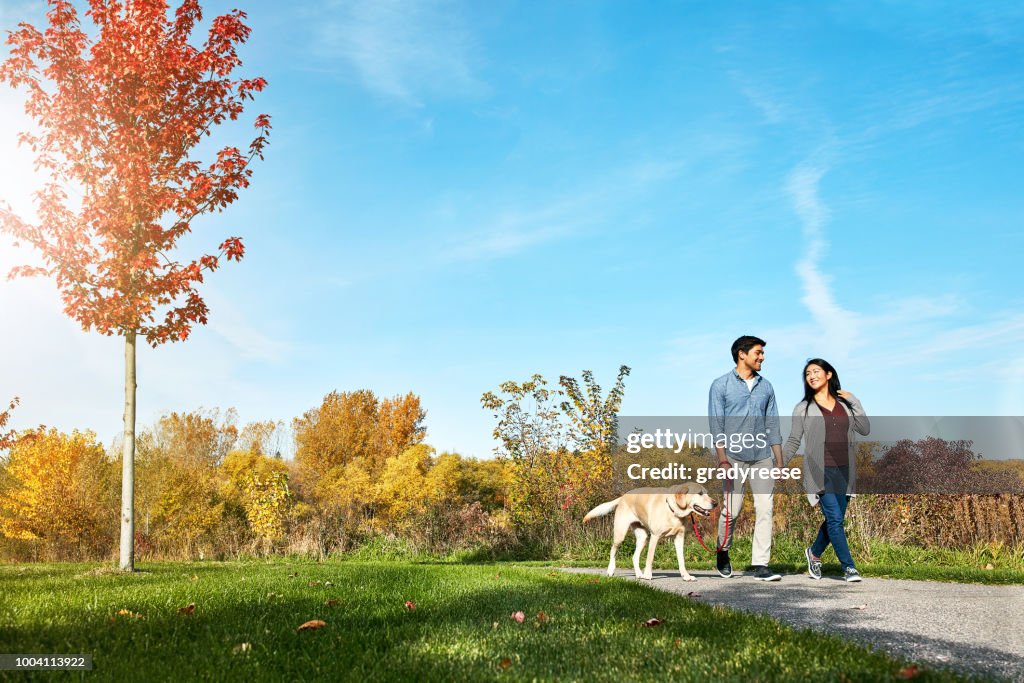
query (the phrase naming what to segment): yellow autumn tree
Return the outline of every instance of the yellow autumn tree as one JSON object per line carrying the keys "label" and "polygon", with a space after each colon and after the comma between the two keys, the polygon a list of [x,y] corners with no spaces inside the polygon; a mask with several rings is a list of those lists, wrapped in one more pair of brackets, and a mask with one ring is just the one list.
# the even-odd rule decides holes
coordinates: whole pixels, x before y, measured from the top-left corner
{"label": "yellow autumn tree", "polygon": [[[248,450],[233,450],[225,456],[219,467],[221,482],[221,492],[225,505],[225,523],[235,518],[243,519],[252,539],[265,553],[285,536],[287,519],[292,507],[293,500],[288,481],[288,465],[283,460]],[[248,426],[243,432],[244,441]]]}
{"label": "yellow autumn tree", "polygon": [[295,483],[300,492],[311,493],[324,510],[342,508],[350,513],[360,508],[372,508],[375,499],[373,486],[359,484],[365,480],[372,482],[380,478],[389,460],[422,441],[425,435],[423,424],[425,413],[417,396],[410,394],[380,400],[371,390],[361,390],[352,392],[332,392],[326,395],[320,405],[307,411],[293,422],[296,447],[297,476]]}
{"label": "yellow autumn tree", "polygon": [[292,496],[288,486],[288,478],[285,472],[275,471],[262,476],[257,473],[251,474],[247,487],[245,502],[245,510],[250,528],[258,540],[264,552],[268,552],[285,536],[286,524],[292,503]]}
{"label": "yellow autumn tree", "polygon": [[54,429],[40,428],[19,434],[7,457],[3,488],[0,492],[0,531],[5,537],[25,541],[36,557],[58,559],[91,557],[105,555],[113,551],[117,540],[118,466],[109,459],[91,431],[66,434]]}
{"label": "yellow autumn tree", "polygon": [[385,528],[400,530],[408,527],[415,519],[425,511],[432,494],[427,485],[427,477],[432,465],[433,448],[425,444],[417,444],[390,458],[386,462],[381,476],[376,486],[378,520],[384,523]]}
{"label": "yellow autumn tree", "polygon": [[136,503],[138,518],[135,530],[143,536],[140,552],[150,546],[159,554],[188,557],[214,549],[216,535],[225,517],[226,504],[218,469],[237,438],[234,409],[229,409],[222,417],[218,409],[163,414],[153,426],[142,431],[136,439],[137,476]]}

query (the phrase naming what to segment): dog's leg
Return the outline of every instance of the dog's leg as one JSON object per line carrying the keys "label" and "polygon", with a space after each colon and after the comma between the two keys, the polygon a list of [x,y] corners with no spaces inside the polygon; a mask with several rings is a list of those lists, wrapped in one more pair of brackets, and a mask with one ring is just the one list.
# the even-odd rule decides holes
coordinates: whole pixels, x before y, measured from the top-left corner
{"label": "dog's leg", "polygon": [[646,544],[648,535],[647,531],[642,527],[639,526],[635,528],[634,532],[636,539],[636,547],[633,556],[633,564],[636,578],[639,579],[643,578],[643,574],[641,571],[639,564],[639,560],[645,544]]}
{"label": "dog's leg", "polygon": [[675,537],[674,542],[679,566],[680,576],[685,581],[694,581],[697,579],[689,574],[685,567],[684,544],[684,531],[680,531]]}
{"label": "dog's leg", "polygon": [[624,540],[630,528],[631,522],[627,515],[622,514],[617,511],[614,520],[613,541],[610,553],[610,559],[607,571],[607,576],[614,576],[616,568],[616,560],[617,550]]}
{"label": "dog's leg", "polygon": [[646,565],[643,578],[650,580],[653,578],[653,561],[657,544],[660,539],[660,535],[652,532],[648,548]]}

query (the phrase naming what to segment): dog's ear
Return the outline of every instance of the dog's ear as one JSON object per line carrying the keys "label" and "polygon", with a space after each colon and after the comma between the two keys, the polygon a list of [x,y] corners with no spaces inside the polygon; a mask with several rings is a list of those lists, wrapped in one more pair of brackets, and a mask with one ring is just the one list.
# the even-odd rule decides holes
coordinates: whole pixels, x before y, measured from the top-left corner
{"label": "dog's ear", "polygon": [[688,487],[675,493],[674,497],[676,505],[682,510],[690,508],[693,495],[689,493]]}

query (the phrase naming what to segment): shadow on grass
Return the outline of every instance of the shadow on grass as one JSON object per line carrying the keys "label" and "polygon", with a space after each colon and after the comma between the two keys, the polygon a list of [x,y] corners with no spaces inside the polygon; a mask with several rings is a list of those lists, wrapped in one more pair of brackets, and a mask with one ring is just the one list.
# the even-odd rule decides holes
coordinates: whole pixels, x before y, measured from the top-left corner
{"label": "shadow on grass", "polygon": [[[299,563],[213,566],[202,572],[186,565],[153,567],[155,592],[124,576],[65,582],[84,593],[59,613],[48,611],[19,626],[0,625],[0,651],[91,653],[97,666],[90,678],[105,680],[309,680],[318,679],[385,680],[526,679],[645,680],[661,676],[681,680],[791,680],[797,675],[829,680],[839,670],[856,680],[892,675],[899,666],[887,658],[833,638],[795,632],[770,619],[746,615],[649,590],[647,586],[614,579],[564,575],[512,567],[445,567],[391,564]],[[299,633],[296,626],[310,619],[324,619],[327,627]],[[34,596],[21,585],[13,599],[27,607]],[[117,606],[145,616],[110,619]],[[198,606],[190,617],[176,613],[189,600]],[[663,623],[650,629],[641,625],[655,616]],[[510,615],[522,611],[524,623],[517,623]]]}

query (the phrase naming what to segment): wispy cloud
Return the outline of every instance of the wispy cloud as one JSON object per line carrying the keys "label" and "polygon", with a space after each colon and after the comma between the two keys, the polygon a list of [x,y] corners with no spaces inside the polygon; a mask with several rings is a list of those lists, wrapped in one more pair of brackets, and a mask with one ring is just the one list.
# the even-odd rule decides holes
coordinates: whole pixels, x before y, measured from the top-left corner
{"label": "wispy cloud", "polygon": [[207,294],[207,298],[211,303],[210,329],[221,338],[239,359],[281,363],[293,349],[290,343],[274,337],[259,329],[256,323],[259,318],[251,319],[224,297]]}
{"label": "wispy cloud", "polygon": [[834,349],[844,357],[856,343],[859,330],[857,315],[841,306],[837,301],[831,286],[831,278],[823,272],[821,264],[828,247],[824,229],[829,217],[829,210],[820,197],[820,182],[829,167],[821,161],[813,158],[796,167],[788,176],[786,190],[795,211],[801,220],[804,251],[796,265],[796,271],[800,279],[803,293],[802,301],[810,313],[828,347]]}
{"label": "wispy cloud", "polygon": [[578,190],[547,202],[531,202],[528,210],[519,206],[498,212],[482,226],[464,231],[448,241],[440,261],[444,263],[483,260],[512,256],[533,247],[583,234],[589,230],[598,229],[612,215],[649,190],[675,178],[687,165],[681,159],[646,159],[620,164],[616,170],[595,178]]}
{"label": "wispy cloud", "polygon": [[586,203],[578,198],[558,202],[538,210],[524,211],[517,209],[508,210],[495,217],[486,227],[461,235],[457,241],[452,241],[442,257],[443,262],[475,261],[512,256],[529,248],[571,236],[593,222],[597,217],[586,207]]}
{"label": "wispy cloud", "polygon": [[770,93],[767,87],[756,83],[735,69],[728,73],[738,87],[740,92],[762,115],[767,123],[774,124],[781,123],[786,117],[787,112],[785,104],[777,97]]}
{"label": "wispy cloud", "polygon": [[481,93],[486,87],[474,70],[475,43],[459,8],[446,0],[416,0],[409,2],[394,0],[344,0],[330,3],[325,11],[328,18],[320,23],[316,50],[325,58],[341,61],[354,71],[365,86],[383,97],[411,106],[422,106],[424,98],[432,96],[463,96]]}

